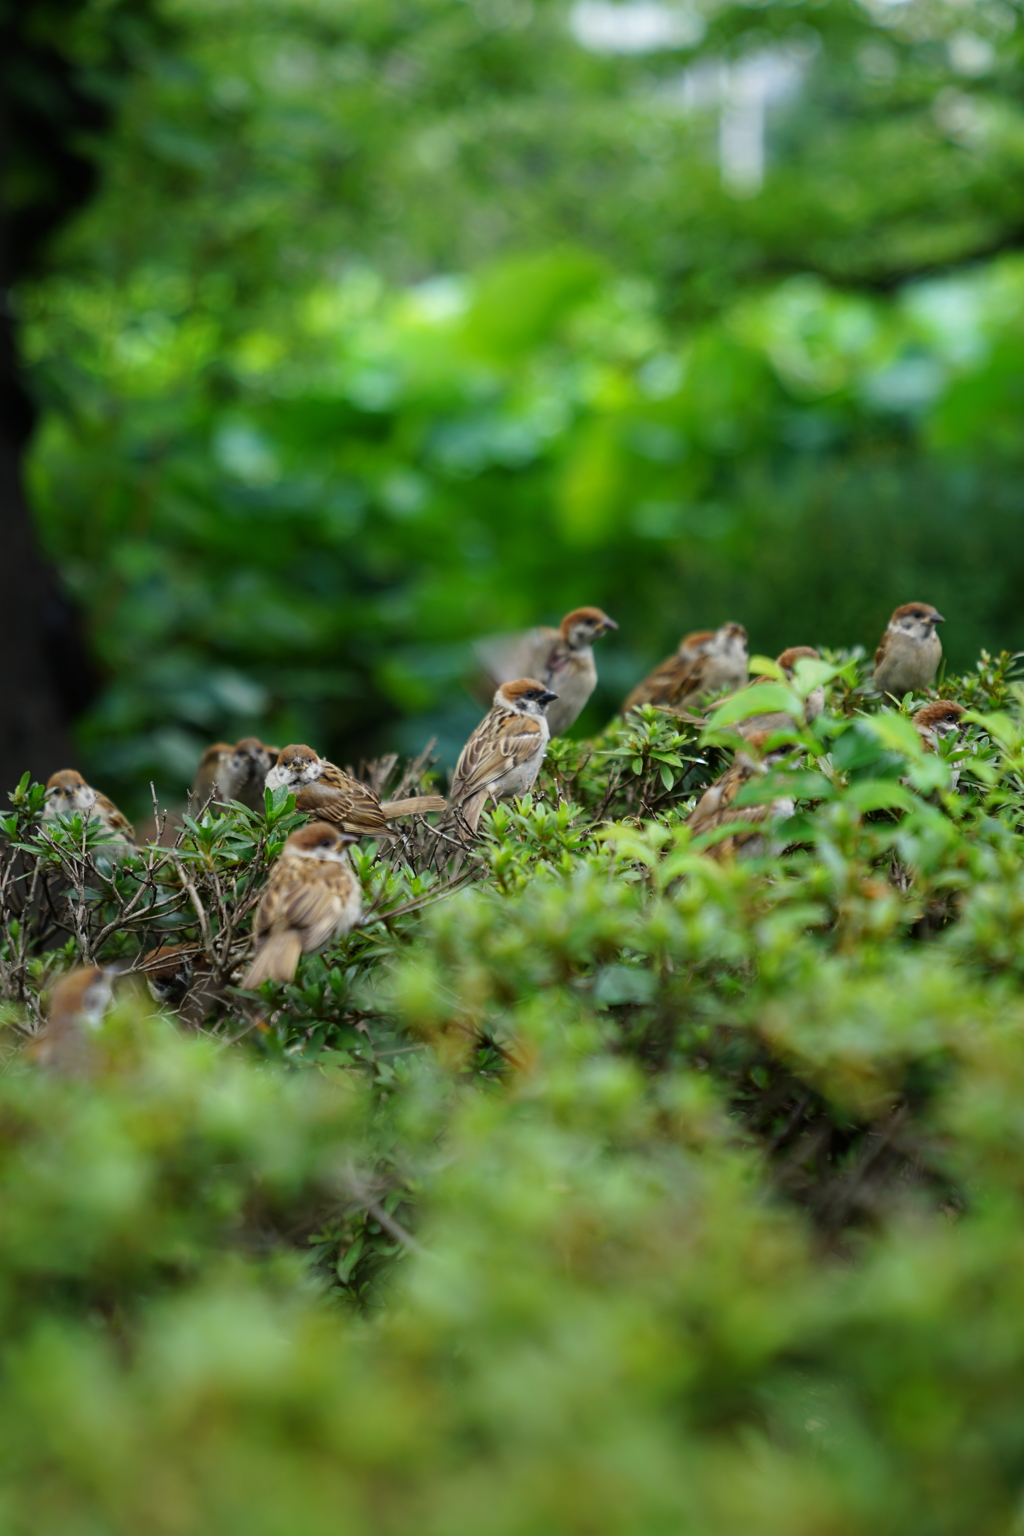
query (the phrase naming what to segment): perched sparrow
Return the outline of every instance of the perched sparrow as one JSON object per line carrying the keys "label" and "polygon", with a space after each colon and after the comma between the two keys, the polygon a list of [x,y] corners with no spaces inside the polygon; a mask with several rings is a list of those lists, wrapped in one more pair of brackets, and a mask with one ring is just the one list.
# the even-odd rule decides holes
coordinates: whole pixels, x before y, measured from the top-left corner
{"label": "perched sparrow", "polygon": [[67,816],[79,813],[85,821],[96,819],[110,836],[110,842],[104,845],[113,852],[132,853],[137,851],[133,827],[108,797],[87,784],[76,770],[64,770],[53,774],[47,782],[42,822],[52,822],[59,816]]}
{"label": "perched sparrow", "polygon": [[152,998],[161,1005],[177,1008],[183,1001],[193,981],[195,960],[199,952],[197,944],[162,945],[146,954],[139,965]]}
{"label": "perched sparrow", "polygon": [[696,632],[684,638],[678,650],[653,671],[628,696],[622,708],[623,714],[642,704],[652,704],[672,710],[684,708],[702,696],[728,688],[738,688],[746,682],[748,669],[747,633],[741,625],[727,622],[708,639],[706,632]]}
{"label": "perched sparrow", "polygon": [[284,786],[296,794],[296,809],[320,820],[330,822],[356,837],[394,838],[398,835],[386,823],[392,819],[446,809],[446,801],[439,795],[418,796],[383,803],[373,789],[319,756],[313,749],[304,745],[294,744],[282,749],[276,765],[267,775],[266,786],[272,790]]}
{"label": "perched sparrow", "polygon": [[934,607],[926,603],[914,602],[896,607],[874,657],[874,684],[882,692],[901,699],[906,693],[924,692],[933,682],[942,654],[942,647],[934,626],[946,620]]}
{"label": "perched sparrow", "polygon": [[257,952],[241,986],[251,991],[269,978],[286,984],[293,979],[301,954],[315,952],[336,936],[348,934],[361,913],[361,890],[347,850],[357,837],[323,821],[314,821],[291,834],[272,869],[253,924]]}
{"label": "perched sparrow", "polygon": [[548,711],[547,720],[551,737],[563,734],[576,720],[596,687],[597,676],[592,647],[595,639],[619,626],[598,607],[582,607],[567,614],[558,628],[539,627],[517,637],[502,637],[478,643],[476,653],[495,686],[523,677],[536,678],[558,695]]}
{"label": "perched sparrow", "polygon": [[91,1035],[98,1029],[112,1000],[112,971],[96,966],[77,968],[63,976],[54,986],[51,994],[46,1023],[27,1048],[27,1055],[40,1065],[61,1073],[76,1075],[88,1071],[92,1058]]}
{"label": "perched sparrow", "polygon": [[697,836],[716,830],[734,821],[748,822],[750,830],[738,830],[707,849],[708,856],[719,860],[730,856],[759,857],[768,851],[769,841],[763,830],[766,821],[792,816],[794,806],[791,797],[781,797],[769,803],[736,807],[735,802],[742,789],[758,777],[766,774],[792,753],[792,747],[784,746],[764,752],[771,732],[761,732],[752,734],[737,752],[732,764],[704,793],[687,819],[692,835]]}
{"label": "perched sparrow", "polygon": [[207,1017],[216,1011],[224,996],[224,987],[214,981],[209,963],[204,959],[200,945],[195,942],[161,946],[141,957],[133,967],[145,977],[150,994],[158,1004],[177,1013],[179,1024],[198,1029]]}
{"label": "perched sparrow", "polygon": [[917,730],[927,751],[936,751],[938,739],[958,735],[962,728],[963,706],[951,700],[939,700],[928,704],[917,710],[913,717],[913,723]]}
{"label": "perched sparrow", "polygon": [[207,803],[217,799],[223,795],[221,781],[227,761],[234,749],[231,745],[223,742],[217,742],[209,746],[203,753],[192,784],[192,804],[196,811],[202,810]]}
{"label": "perched sparrow", "polygon": [[[793,716],[783,711],[753,715],[736,722],[734,728],[743,737],[748,738],[756,732],[770,733],[793,728],[796,723]],[[794,675],[796,662],[801,658],[820,659],[819,654],[814,648],[806,646],[787,647],[776,659],[776,663],[790,681]],[[825,689],[820,684],[806,697],[804,711],[804,723],[810,725],[823,711],[825,700]],[[770,679],[761,678],[754,681],[767,681]]]}
{"label": "perched sparrow", "polygon": [[239,740],[234,746],[224,743],[215,743],[203,754],[192,788],[193,804],[200,810],[212,797],[221,802],[238,801],[257,813],[264,810],[264,787],[267,775],[278,759],[278,749],[267,745],[254,736]]}
{"label": "perched sparrow", "polygon": [[492,708],[470,737],[460,755],[452,780],[451,799],[471,831],[475,831],[488,799],[501,800],[524,794],[532,787],[547,749],[550,734],[545,712],[557,696],[536,679],[523,678],[501,684],[495,693]]}
{"label": "perched sparrow", "polygon": [[245,737],[236,743],[226,765],[226,798],[240,801],[252,810],[261,813],[265,810],[264,790],[267,775],[279,758],[279,750],[264,743],[256,737]]}

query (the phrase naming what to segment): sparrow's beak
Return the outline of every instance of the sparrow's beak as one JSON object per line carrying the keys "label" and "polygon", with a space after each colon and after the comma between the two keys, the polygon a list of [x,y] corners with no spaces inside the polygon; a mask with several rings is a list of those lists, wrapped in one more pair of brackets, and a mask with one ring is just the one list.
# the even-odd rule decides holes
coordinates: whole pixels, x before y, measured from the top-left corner
{"label": "sparrow's beak", "polygon": [[933,624],[944,623],[946,619],[941,614],[935,613],[932,617]]}
{"label": "sparrow's beak", "polygon": [[546,690],[539,695],[538,702],[545,706],[557,699],[558,695],[552,691]]}
{"label": "sparrow's beak", "polygon": [[344,832],[340,835],[340,843],[343,848],[350,847],[359,841],[359,834]]}
{"label": "sparrow's beak", "polygon": [[605,616],[603,623],[603,631],[613,630],[617,630],[619,627],[616,621],[607,616]]}

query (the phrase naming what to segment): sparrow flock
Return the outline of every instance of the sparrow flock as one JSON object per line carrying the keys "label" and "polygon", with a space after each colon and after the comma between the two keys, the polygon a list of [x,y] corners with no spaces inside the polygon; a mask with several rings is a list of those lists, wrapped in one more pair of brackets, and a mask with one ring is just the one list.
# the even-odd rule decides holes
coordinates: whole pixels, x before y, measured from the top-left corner
{"label": "sparrow flock", "polygon": [[[551,739],[570,729],[597,687],[593,643],[619,626],[598,607],[582,607],[568,613],[559,626],[481,641],[475,653],[494,690],[490,709],[464,744],[447,795],[420,795],[387,802],[370,786],[301,743],[277,749],[252,736],[206,748],[195,775],[191,803],[202,810],[238,802],[257,814],[265,810],[265,789],[287,788],[309,821],[288,837],[262,892],[253,924],[254,954],[240,986],[251,991],[267,981],[290,982],[302,957],[349,933],[362,917],[362,891],[348,851],[359,838],[393,841],[401,835],[392,823],[408,817],[442,813],[442,823],[463,845],[474,838],[485,805],[523,795],[533,787]],[[785,796],[769,803],[745,804],[741,794],[794,750],[774,738],[795,725],[791,714],[774,710],[745,717],[732,728],[741,741],[731,765],[700,797],[686,821],[711,857],[756,856],[770,849],[770,822],[793,812]],[[692,632],[625,697],[620,714],[649,704],[703,726],[707,718],[692,712],[711,696],[729,696],[749,683],[747,630],[730,621],[716,629]],[[929,603],[910,602],[896,608],[875,652],[873,678],[877,691],[896,700],[929,690],[943,652],[936,628],[944,617]],[[73,1063],[83,1035],[102,1015],[110,997],[110,973],[95,966],[71,972],[54,988],[48,1021],[32,1049],[42,1064]],[[140,851],[135,831],[113,802],[72,768],[53,773],[45,788],[42,823],[77,814],[103,828],[103,851],[116,860]],[[175,945],[153,950],[144,967],[154,997],[173,1006],[189,989],[197,946]],[[926,751],[960,729],[963,706],[940,699],[923,705],[912,717]],[[797,645],[782,651],[775,664],[790,681],[800,661],[819,659],[816,649]],[[824,688],[818,685],[805,699],[804,724],[810,724],[824,709]]]}

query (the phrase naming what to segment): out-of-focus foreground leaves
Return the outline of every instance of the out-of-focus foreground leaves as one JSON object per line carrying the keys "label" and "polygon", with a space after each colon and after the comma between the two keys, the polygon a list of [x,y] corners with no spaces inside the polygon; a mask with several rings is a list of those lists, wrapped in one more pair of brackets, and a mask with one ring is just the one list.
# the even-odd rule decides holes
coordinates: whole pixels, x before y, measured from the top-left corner
{"label": "out-of-focus foreground leaves", "polygon": [[[0,983],[4,989],[0,1105],[0,1505],[8,1531],[284,1536],[288,1533],[697,1533],[701,1536],[998,1536],[1016,1528],[1024,1479],[1024,1333],[1022,1329],[1024,1020],[1021,693],[1004,654],[945,686],[974,705],[962,739],[929,753],[897,709],[850,713],[846,678],[803,741],[810,767],[778,771],[798,807],[779,829],[781,854],[724,865],[697,852],[684,817],[713,768],[694,728],[649,711],[590,743],[559,743],[532,797],[486,814],[468,887],[392,922],[378,903],[363,930],[302,961],[294,986],[265,988],[261,1006],[221,982],[204,1029],[143,1005],[125,977],[81,1078],[45,1073],[18,1047],[55,975],[85,953],[126,966],[160,922],[210,957],[292,821],[286,794],[261,818],[241,809],[196,820],[173,852],[151,854],[164,906],[130,903],[99,929],[146,862],[128,857],[64,891],[80,826],[30,834],[42,791],[22,786],[6,821]],[[367,894],[411,890],[410,851],[378,857],[369,845],[357,857]],[[52,900],[12,919],[9,875],[35,849]],[[688,768],[667,786],[657,766],[682,731]],[[55,948],[54,921],[80,935]]]}

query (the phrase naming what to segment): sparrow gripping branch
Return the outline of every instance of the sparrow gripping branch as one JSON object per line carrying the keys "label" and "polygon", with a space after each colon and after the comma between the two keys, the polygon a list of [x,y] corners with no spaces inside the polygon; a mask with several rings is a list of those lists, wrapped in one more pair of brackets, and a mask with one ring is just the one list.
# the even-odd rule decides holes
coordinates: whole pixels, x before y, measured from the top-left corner
{"label": "sparrow gripping branch", "polygon": [[362,907],[362,893],[347,850],[357,838],[326,822],[316,821],[291,833],[270,875],[255,918],[256,953],[241,986],[250,991],[269,979],[284,983],[292,982],[301,955],[319,950],[336,937],[346,935],[358,921]]}
{"label": "sparrow gripping branch", "polygon": [[388,820],[408,815],[443,811],[448,807],[442,796],[419,796],[383,803],[375,790],[321,757],[307,745],[292,744],[282,750],[276,765],[266,776],[267,788],[286,787],[295,794],[297,810],[317,819],[328,822],[357,837],[365,836],[394,840],[399,834],[388,826]]}
{"label": "sparrow gripping branch", "polygon": [[526,793],[536,780],[550,737],[545,711],[557,696],[535,678],[522,678],[502,684],[495,692],[492,708],[469,738],[460,755],[452,781],[450,797],[467,832],[475,833],[487,800],[502,800]]}

